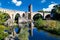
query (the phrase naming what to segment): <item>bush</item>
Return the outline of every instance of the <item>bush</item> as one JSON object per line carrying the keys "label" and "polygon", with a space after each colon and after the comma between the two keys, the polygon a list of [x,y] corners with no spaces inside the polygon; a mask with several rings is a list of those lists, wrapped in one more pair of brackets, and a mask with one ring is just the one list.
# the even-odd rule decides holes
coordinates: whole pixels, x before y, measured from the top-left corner
{"label": "bush", "polygon": [[0,32],[0,40],[1,40],[8,36],[8,33]]}
{"label": "bush", "polygon": [[51,28],[55,28],[57,26],[57,22],[52,20],[48,20],[47,25],[47,26]]}
{"label": "bush", "polygon": [[8,33],[4,33],[4,30],[7,28],[3,25],[0,25],[0,40],[1,40],[8,36]]}
{"label": "bush", "polygon": [[35,27],[39,29],[40,29],[40,28],[45,26],[45,21],[41,19],[37,19],[39,20],[35,21]]}
{"label": "bush", "polygon": [[55,34],[59,34],[60,36],[60,21],[54,20],[44,20],[40,19],[36,21],[35,22],[35,26],[38,30],[43,29],[47,31]]}
{"label": "bush", "polygon": [[59,34],[60,36],[60,30],[59,32],[60,26],[60,21],[53,20],[49,20],[47,23],[48,27],[43,29],[45,30],[55,34]]}
{"label": "bush", "polygon": [[0,24],[4,24],[4,22],[5,22],[10,18],[8,14],[6,13],[0,12]]}

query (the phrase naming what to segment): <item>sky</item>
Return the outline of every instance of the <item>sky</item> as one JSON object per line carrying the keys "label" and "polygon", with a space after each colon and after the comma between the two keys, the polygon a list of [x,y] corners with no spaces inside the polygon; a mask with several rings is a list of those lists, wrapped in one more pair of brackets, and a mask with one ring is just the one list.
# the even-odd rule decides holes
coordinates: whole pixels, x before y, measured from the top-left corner
{"label": "sky", "polygon": [[14,10],[18,10],[27,12],[28,11],[28,7],[31,3],[32,4],[32,8],[33,12],[41,10],[47,11],[51,11],[51,9],[52,9],[54,5],[60,4],[60,0],[0,0],[0,8],[4,8]]}

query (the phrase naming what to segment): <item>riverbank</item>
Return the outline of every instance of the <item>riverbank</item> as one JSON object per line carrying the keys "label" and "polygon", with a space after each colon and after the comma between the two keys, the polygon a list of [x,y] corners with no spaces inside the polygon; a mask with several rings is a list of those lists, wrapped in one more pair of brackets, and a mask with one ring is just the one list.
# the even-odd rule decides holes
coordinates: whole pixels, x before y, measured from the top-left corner
{"label": "riverbank", "polygon": [[45,30],[51,33],[55,34],[60,35],[60,21],[54,20],[50,20],[46,23],[48,23],[48,27],[46,28],[42,28]]}
{"label": "riverbank", "polygon": [[35,24],[38,24],[34,26],[38,27],[37,28],[37,29],[41,29],[54,34],[59,35],[60,35],[60,21],[54,20],[38,20],[38,22],[37,20]]}

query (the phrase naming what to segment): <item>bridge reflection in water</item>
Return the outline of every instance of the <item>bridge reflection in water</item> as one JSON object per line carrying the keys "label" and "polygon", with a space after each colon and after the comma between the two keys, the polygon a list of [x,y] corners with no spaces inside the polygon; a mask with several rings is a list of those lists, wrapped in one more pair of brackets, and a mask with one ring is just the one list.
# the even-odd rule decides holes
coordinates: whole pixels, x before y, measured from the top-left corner
{"label": "bridge reflection in water", "polygon": [[34,27],[33,22],[34,21],[23,18],[20,18],[19,22],[18,20],[19,24],[18,22],[20,28],[21,27],[26,27],[27,26],[28,27],[30,31],[30,35],[33,36],[33,25]]}

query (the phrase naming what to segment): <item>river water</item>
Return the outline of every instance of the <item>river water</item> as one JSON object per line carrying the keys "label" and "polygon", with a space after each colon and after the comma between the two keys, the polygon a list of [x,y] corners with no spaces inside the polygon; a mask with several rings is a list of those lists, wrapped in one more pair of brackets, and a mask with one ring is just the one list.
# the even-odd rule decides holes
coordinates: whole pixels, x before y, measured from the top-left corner
{"label": "river water", "polygon": [[[29,40],[60,40],[60,36],[58,36],[54,34],[52,34],[43,30],[38,31],[37,28],[34,28],[33,31],[33,36],[29,36]],[[14,30],[17,31],[17,30],[18,29]]]}
{"label": "river water", "polygon": [[35,27],[33,30],[33,36],[29,36],[29,40],[60,40],[60,36],[58,36],[54,34],[52,34],[43,30],[38,31]]}

